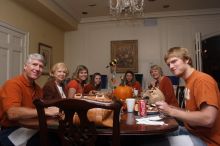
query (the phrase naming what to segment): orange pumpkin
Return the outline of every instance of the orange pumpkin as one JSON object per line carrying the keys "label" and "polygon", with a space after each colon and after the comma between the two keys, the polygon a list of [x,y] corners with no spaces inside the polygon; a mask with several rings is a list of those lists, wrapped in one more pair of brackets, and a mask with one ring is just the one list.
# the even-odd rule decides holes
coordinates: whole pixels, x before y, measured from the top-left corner
{"label": "orange pumpkin", "polygon": [[121,86],[117,86],[114,91],[114,96],[118,99],[125,100],[127,98],[131,98],[133,96],[133,92],[131,87],[127,86],[123,86],[119,85]]}

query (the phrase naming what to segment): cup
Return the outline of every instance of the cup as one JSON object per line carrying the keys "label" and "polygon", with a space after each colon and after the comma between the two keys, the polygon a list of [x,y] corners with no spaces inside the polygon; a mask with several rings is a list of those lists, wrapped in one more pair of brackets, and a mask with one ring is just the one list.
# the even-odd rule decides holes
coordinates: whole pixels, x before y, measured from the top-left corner
{"label": "cup", "polygon": [[133,98],[128,98],[126,99],[127,109],[128,112],[133,112],[134,111],[135,99]]}
{"label": "cup", "polygon": [[133,92],[134,92],[134,96],[137,97],[138,95],[138,90],[134,89]]}

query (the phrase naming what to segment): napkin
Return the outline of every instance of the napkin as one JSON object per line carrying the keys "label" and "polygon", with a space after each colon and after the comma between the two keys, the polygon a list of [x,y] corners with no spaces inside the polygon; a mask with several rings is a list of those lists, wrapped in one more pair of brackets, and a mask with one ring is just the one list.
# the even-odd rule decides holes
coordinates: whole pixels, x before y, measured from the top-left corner
{"label": "napkin", "polygon": [[19,128],[10,134],[8,137],[12,143],[16,146],[26,146],[27,141],[35,134],[39,131],[37,130],[25,128],[21,127],[23,128]]}
{"label": "napkin", "polygon": [[163,118],[159,117],[159,115],[156,116],[151,116],[147,117],[139,118],[136,119],[138,125],[139,124],[154,125],[165,125],[164,121],[159,121]]}

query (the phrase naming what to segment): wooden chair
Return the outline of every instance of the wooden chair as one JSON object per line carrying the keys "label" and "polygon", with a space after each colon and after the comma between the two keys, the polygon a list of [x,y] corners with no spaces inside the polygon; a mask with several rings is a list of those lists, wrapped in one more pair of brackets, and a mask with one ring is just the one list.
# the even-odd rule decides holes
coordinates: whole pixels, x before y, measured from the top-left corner
{"label": "wooden chair", "polygon": [[180,108],[185,108],[185,102],[184,95],[185,87],[183,86],[178,86],[176,91],[176,95],[179,105]]}
{"label": "wooden chair", "polygon": [[135,78],[140,84],[142,87],[143,78],[143,74],[135,74]]}
{"label": "wooden chair", "polygon": [[[90,122],[88,119],[87,114],[88,110],[94,108],[98,108],[109,109],[114,111],[113,119],[112,138],[112,146],[120,146],[120,132],[119,117],[120,111],[122,104],[120,101],[106,102],[95,101],[91,100],[79,99],[59,99],[47,101],[41,99],[37,99],[33,102],[35,105],[37,110],[39,122],[40,132],[40,138],[41,146],[47,146],[49,145],[48,140],[48,131],[47,118],[45,114],[44,108],[52,106],[56,106],[57,107],[65,114],[65,118],[61,118],[59,121],[59,125],[57,129],[59,133],[58,134],[61,139],[62,146],[94,146],[94,144],[96,140],[97,135],[97,131],[94,122]],[[80,124],[74,124],[73,121],[73,117],[76,112],[78,115],[80,120]]]}

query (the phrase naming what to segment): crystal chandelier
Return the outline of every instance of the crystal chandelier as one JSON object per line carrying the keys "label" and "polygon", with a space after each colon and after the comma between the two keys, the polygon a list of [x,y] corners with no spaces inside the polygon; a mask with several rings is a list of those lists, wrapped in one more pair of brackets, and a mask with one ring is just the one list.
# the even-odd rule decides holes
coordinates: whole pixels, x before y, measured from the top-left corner
{"label": "crystal chandelier", "polygon": [[110,2],[110,14],[114,16],[129,16],[140,15],[144,12],[143,11],[144,0],[109,0]]}

